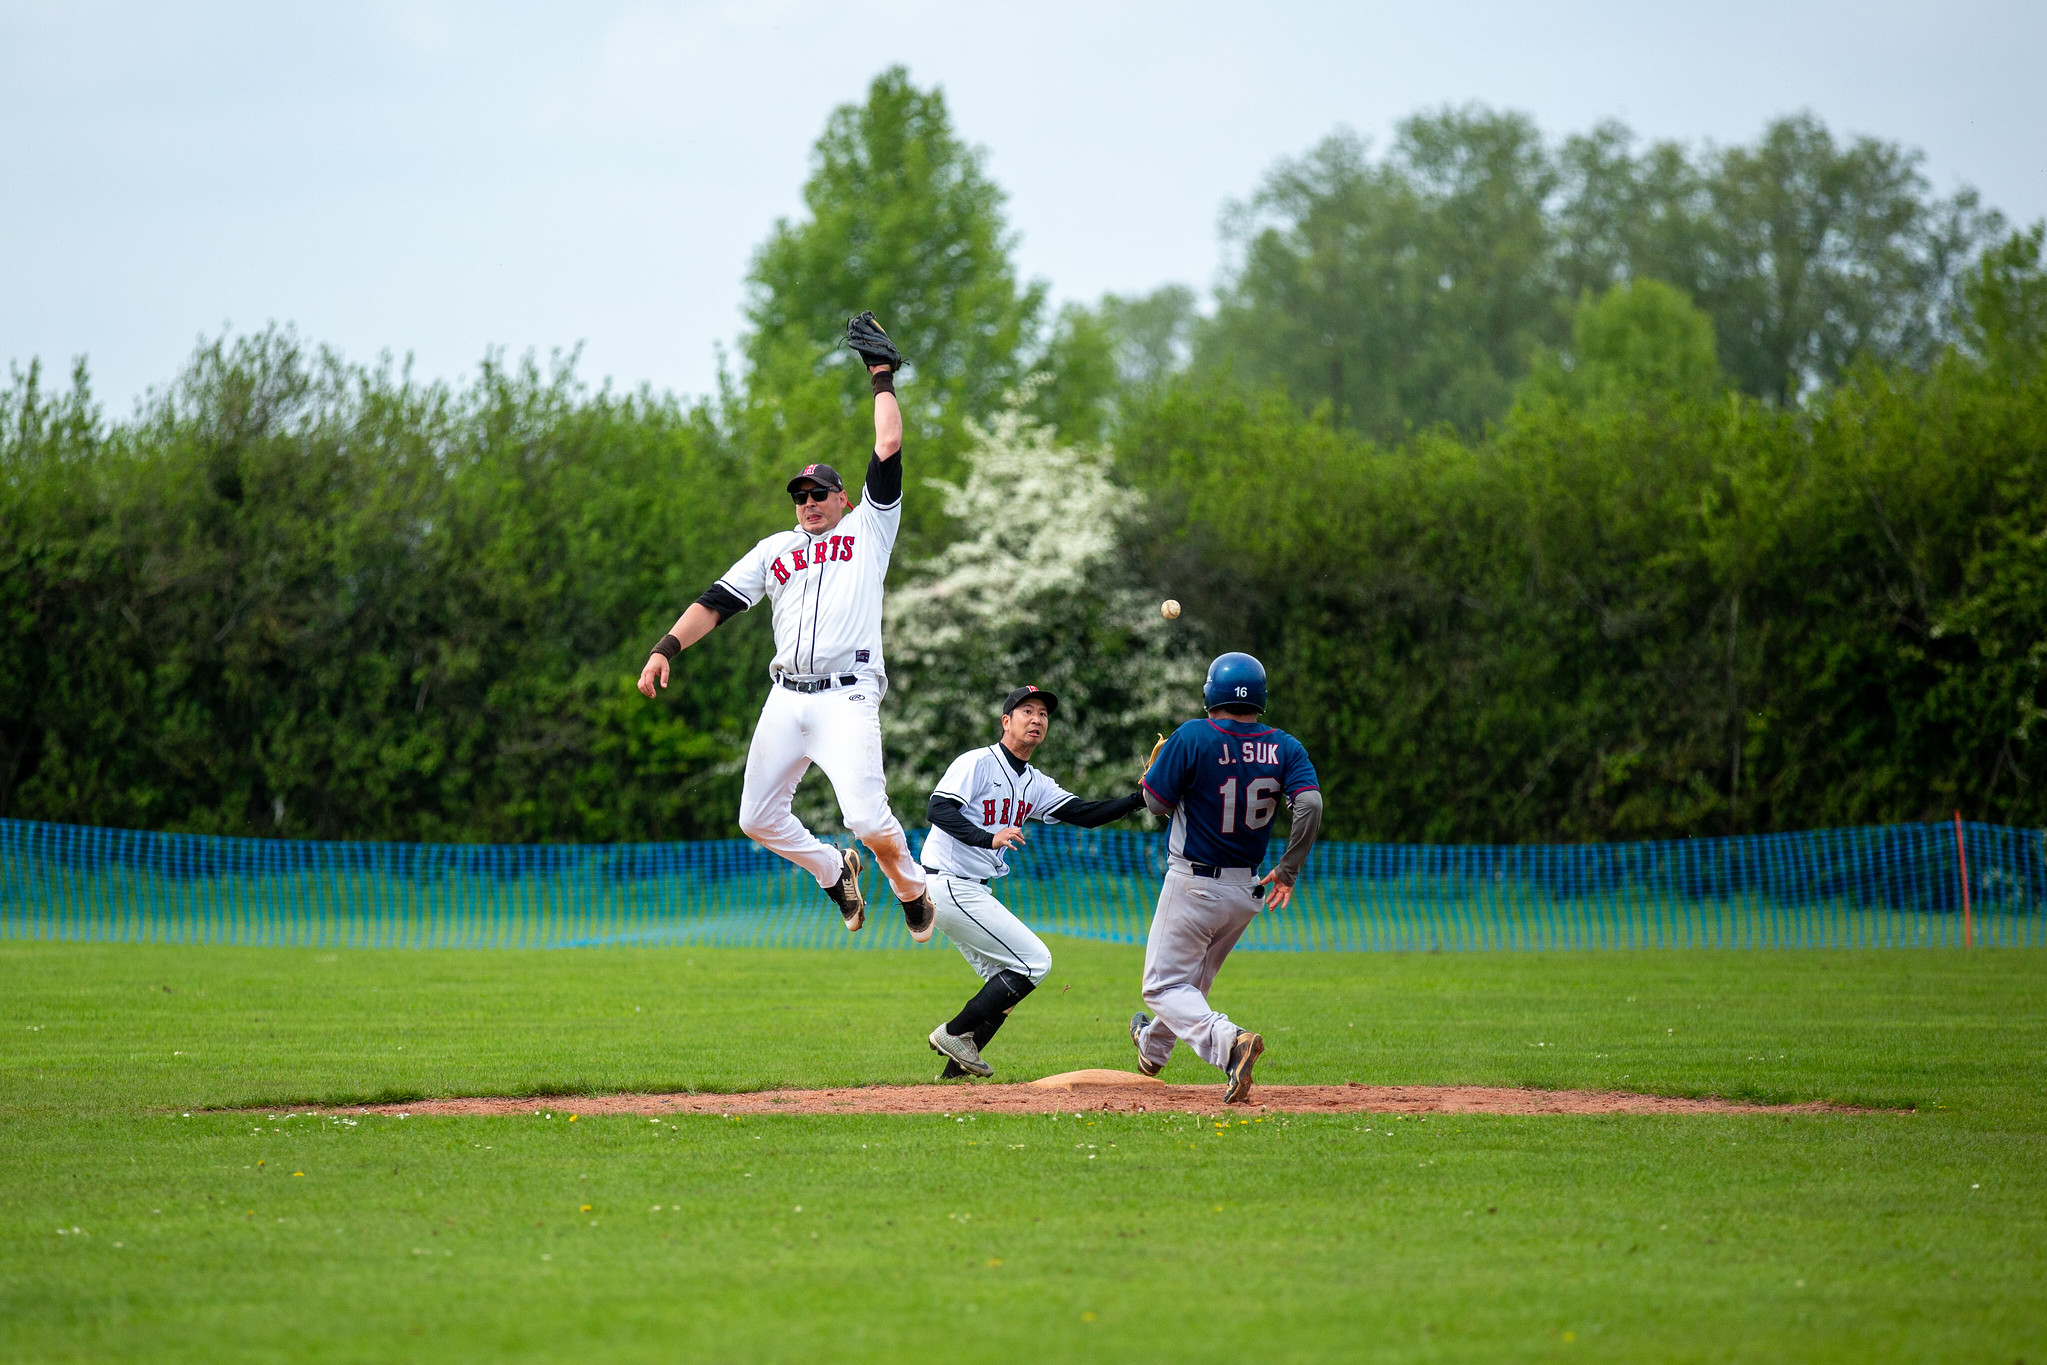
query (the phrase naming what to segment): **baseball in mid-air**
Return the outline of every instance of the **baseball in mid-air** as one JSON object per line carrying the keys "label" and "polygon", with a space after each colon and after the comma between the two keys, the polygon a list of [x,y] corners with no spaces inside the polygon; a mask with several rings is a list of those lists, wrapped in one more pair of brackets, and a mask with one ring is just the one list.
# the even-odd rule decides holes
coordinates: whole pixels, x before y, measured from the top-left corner
{"label": "baseball in mid-air", "polygon": [[1169,620],[1178,618],[1181,613],[1181,604],[1175,599],[1167,599],[1161,605],[1162,616]]}

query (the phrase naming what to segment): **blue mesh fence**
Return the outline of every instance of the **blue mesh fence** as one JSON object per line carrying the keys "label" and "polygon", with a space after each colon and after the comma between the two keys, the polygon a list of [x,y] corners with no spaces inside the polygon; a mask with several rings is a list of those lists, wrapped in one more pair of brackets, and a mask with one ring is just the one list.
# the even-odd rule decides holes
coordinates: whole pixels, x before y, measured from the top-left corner
{"label": "blue mesh fence", "polygon": [[[0,820],[0,938],[369,947],[547,947],[702,944],[867,948],[911,946],[884,886],[870,866],[865,884],[878,903],[867,932],[848,937],[812,878],[744,840],[618,845],[440,845],[221,838]],[[1963,875],[1953,824],[1913,824],[1720,839],[1556,846],[1432,846],[1328,843],[1318,846],[1292,906],[1259,915],[1243,946],[1270,949],[1401,950],[1942,946],[1963,942]],[[1166,861],[1162,834],[1037,828],[998,893],[1041,931],[1115,941],[1142,941]],[[2047,944],[2047,837],[2042,831],[1964,824],[1972,941],[1983,946]]]}

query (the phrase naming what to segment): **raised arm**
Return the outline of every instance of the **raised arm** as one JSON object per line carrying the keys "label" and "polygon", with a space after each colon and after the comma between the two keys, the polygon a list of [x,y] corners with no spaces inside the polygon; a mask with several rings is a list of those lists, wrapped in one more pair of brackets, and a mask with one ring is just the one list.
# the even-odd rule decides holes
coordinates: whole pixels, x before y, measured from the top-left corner
{"label": "raised arm", "polygon": [[846,344],[859,355],[868,369],[875,400],[874,418],[876,435],[874,453],[877,462],[892,460],[901,449],[903,434],[902,414],[894,392],[895,377],[904,362],[903,356],[870,310],[849,319]]}
{"label": "raised arm", "polygon": [[874,390],[875,457],[880,460],[892,459],[901,450],[903,436],[903,421],[900,406],[893,389],[893,370],[889,365],[869,366]]}
{"label": "raised arm", "polygon": [[863,498],[877,509],[894,509],[901,503],[903,490],[903,464],[899,456],[903,433],[902,414],[895,394],[890,386],[894,372],[885,366],[870,367],[874,383],[875,422],[876,440],[863,487]]}

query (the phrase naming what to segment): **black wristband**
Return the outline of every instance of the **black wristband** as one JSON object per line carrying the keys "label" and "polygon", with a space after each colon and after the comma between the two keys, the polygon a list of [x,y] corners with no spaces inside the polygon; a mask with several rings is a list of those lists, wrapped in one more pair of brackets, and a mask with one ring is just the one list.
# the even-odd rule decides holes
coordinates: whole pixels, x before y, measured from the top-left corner
{"label": "black wristband", "polygon": [[894,373],[892,369],[884,369],[870,374],[872,393],[877,396],[883,392],[894,393]]}
{"label": "black wristband", "polygon": [[680,654],[683,648],[680,642],[672,633],[665,633],[654,645],[649,653],[660,655],[667,659],[672,660]]}

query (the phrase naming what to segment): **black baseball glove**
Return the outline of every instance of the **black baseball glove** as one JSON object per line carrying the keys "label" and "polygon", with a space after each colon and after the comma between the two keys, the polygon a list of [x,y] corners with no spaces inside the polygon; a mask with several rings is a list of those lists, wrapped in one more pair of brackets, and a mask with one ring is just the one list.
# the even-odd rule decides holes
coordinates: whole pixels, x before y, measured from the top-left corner
{"label": "black baseball glove", "polygon": [[885,365],[899,371],[905,359],[869,310],[849,319],[847,326],[847,345],[859,354],[868,366]]}

